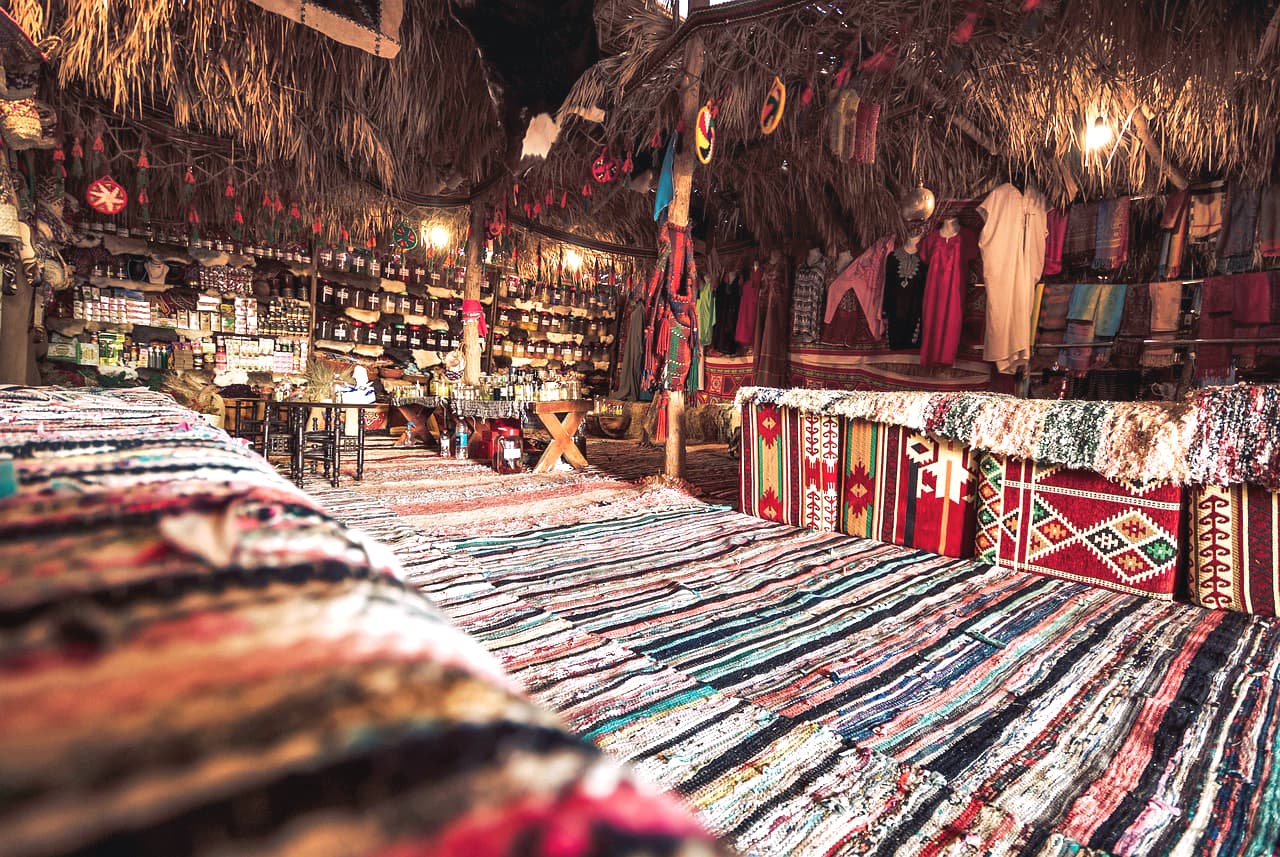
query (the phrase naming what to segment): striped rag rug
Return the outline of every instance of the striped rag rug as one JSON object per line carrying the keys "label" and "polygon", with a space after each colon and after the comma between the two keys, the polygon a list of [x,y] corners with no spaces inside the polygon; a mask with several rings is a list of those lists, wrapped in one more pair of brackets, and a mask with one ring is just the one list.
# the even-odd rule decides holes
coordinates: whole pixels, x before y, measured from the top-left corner
{"label": "striped rag rug", "polygon": [[[1208,611],[828,533],[801,531],[702,503],[614,508],[612,516],[444,540],[393,543],[412,578],[457,624],[482,642],[535,697],[561,714],[571,728],[662,786],[678,789],[701,811],[704,822],[746,854],[1061,855],[1268,854],[1280,835],[1280,773],[1271,762],[1280,735],[1276,686],[1280,665],[1280,624],[1226,611]],[[366,500],[365,485],[317,494],[339,518]],[[437,559],[414,559],[426,543]]]}

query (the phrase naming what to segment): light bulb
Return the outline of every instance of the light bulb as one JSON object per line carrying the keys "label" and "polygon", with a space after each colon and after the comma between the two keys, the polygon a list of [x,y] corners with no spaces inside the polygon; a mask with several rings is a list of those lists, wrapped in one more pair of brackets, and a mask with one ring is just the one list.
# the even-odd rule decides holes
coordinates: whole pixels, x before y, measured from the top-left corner
{"label": "light bulb", "polygon": [[450,240],[450,234],[448,229],[442,225],[435,225],[430,228],[429,233],[429,239],[432,246],[438,250],[445,248],[448,244]]}
{"label": "light bulb", "polygon": [[1085,136],[1085,149],[1092,151],[1103,147],[1111,142],[1113,135],[1112,129],[1105,121],[1100,114],[1087,130]]}
{"label": "light bulb", "polygon": [[583,259],[580,253],[573,249],[566,249],[564,257],[564,263],[566,268],[573,271],[580,270],[583,263]]}

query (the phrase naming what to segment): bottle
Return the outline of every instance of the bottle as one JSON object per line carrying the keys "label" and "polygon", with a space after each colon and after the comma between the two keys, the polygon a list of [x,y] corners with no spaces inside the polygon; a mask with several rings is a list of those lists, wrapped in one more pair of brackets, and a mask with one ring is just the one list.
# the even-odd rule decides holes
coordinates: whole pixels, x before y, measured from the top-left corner
{"label": "bottle", "polygon": [[455,437],[456,447],[456,458],[460,460],[465,460],[468,456],[468,448],[469,438],[468,429],[465,421],[460,420],[458,424]]}
{"label": "bottle", "polygon": [[444,458],[451,457],[450,437],[448,433],[442,431],[439,436],[440,456]]}

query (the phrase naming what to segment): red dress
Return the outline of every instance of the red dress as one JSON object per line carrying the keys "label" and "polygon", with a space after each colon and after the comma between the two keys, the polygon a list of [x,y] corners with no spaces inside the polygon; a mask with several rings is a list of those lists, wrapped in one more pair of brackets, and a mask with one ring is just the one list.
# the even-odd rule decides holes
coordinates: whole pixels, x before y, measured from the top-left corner
{"label": "red dress", "polygon": [[740,345],[750,347],[755,344],[756,322],[756,317],[758,309],[758,299],[762,276],[760,266],[755,266],[747,279],[743,282],[735,338]]}
{"label": "red dress", "polygon": [[928,265],[926,284],[924,289],[921,343],[921,366],[952,366],[956,359],[964,313],[964,293],[969,265],[978,255],[978,239],[973,229],[961,228],[956,235],[946,239],[937,229],[926,236],[921,244],[920,256]]}

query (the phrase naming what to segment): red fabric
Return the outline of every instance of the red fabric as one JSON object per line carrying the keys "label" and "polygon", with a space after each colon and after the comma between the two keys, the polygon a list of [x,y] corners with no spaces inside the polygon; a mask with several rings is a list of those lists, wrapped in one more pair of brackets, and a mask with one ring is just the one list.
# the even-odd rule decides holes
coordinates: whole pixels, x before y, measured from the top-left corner
{"label": "red fabric", "polygon": [[926,366],[952,366],[955,362],[959,344],[964,312],[964,294],[969,264],[978,257],[978,237],[973,230],[963,228],[948,240],[937,229],[926,236],[921,245],[920,256],[928,265],[924,292],[921,345],[921,365]]}
{"label": "red fabric", "polygon": [[759,292],[763,273],[757,265],[750,275],[743,283],[736,329],[735,334],[735,340],[740,344],[747,346],[754,345]]}
{"label": "red fabric", "polygon": [[662,252],[648,287],[646,300],[645,361],[642,382],[644,389],[654,392],[661,390],[685,390],[689,387],[693,353],[699,347],[696,308],[696,273],[691,242],[688,229],[668,225],[664,227]]}
{"label": "red fabric", "polygon": [[486,337],[488,332],[484,309],[481,303],[476,300],[464,300],[462,304],[462,315],[464,322],[468,321],[472,321],[476,322],[479,336],[482,339]]}
{"label": "red fabric", "polygon": [[1271,307],[1271,279],[1267,271],[1236,275],[1230,286],[1233,320],[1238,324],[1258,325],[1275,320],[1270,317]]}
{"label": "red fabric", "polygon": [[1067,212],[1061,209],[1053,208],[1047,214],[1047,225],[1046,248],[1043,276],[1049,276],[1059,274],[1063,270],[1062,259],[1065,242],[1068,219]]}

